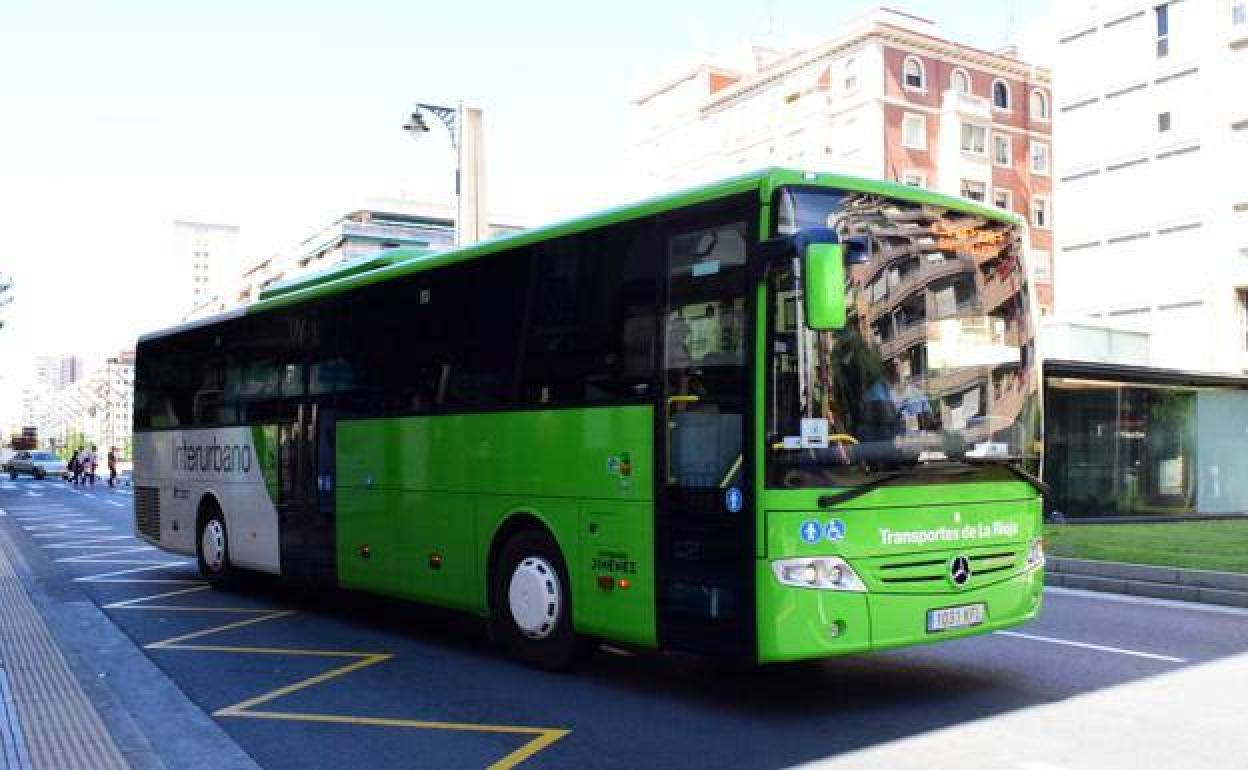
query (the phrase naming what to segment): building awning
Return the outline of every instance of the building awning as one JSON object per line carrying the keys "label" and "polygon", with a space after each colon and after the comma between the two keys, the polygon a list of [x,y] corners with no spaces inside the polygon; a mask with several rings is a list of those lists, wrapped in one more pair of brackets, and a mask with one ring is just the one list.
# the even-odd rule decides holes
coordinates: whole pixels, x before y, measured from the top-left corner
{"label": "building awning", "polygon": [[1140,385],[1160,385],[1202,387],[1218,387],[1248,389],[1248,377],[1227,374],[1080,361],[1047,359],[1042,363],[1045,378],[1061,378],[1079,380],[1092,380]]}

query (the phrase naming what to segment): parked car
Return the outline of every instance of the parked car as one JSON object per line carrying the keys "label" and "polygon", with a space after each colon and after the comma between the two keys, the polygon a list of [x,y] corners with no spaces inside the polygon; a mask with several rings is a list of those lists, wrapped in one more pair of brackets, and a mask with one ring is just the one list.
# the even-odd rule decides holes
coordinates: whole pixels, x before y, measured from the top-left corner
{"label": "parked car", "polygon": [[65,477],[68,471],[67,464],[53,453],[44,451],[19,451],[10,458],[5,464],[3,470],[8,473],[11,479],[17,479],[20,474],[28,474],[37,479],[42,479],[48,476],[59,477]]}

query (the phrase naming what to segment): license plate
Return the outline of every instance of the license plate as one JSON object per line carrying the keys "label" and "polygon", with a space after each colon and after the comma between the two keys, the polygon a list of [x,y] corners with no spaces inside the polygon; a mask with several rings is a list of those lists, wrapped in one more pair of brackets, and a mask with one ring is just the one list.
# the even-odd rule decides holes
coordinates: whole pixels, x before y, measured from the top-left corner
{"label": "license plate", "polygon": [[985,618],[985,605],[981,603],[932,610],[927,613],[927,632],[936,632],[979,625],[983,623]]}

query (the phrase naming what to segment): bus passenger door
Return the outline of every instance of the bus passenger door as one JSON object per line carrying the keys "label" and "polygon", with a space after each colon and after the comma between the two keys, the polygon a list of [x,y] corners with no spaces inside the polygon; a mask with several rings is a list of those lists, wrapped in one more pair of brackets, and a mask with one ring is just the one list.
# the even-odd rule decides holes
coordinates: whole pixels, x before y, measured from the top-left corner
{"label": "bus passenger door", "polygon": [[660,244],[667,254],[663,340],[662,393],[658,421],[658,504],[656,508],[656,557],[658,572],[659,642],[666,647],[735,658],[752,658],[754,651],[753,531],[746,454],[749,343],[746,254],[754,225],[747,202],[702,217],[660,220]]}
{"label": "bus passenger door", "polygon": [[334,516],[334,417],[332,409],[321,403],[311,402],[297,404],[294,421],[282,424],[279,429],[279,489],[278,502],[282,575],[298,580],[321,584],[333,584],[336,580]]}

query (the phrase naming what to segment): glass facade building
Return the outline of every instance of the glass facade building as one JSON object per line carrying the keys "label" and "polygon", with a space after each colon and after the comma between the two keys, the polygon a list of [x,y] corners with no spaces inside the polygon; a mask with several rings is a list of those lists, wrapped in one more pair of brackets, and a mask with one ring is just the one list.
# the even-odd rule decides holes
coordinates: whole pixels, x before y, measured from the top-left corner
{"label": "glass facade building", "polygon": [[1053,490],[1050,508],[1069,518],[1198,516],[1248,513],[1248,378],[1196,374],[1169,370],[1063,361],[1046,361],[1045,478]]}

